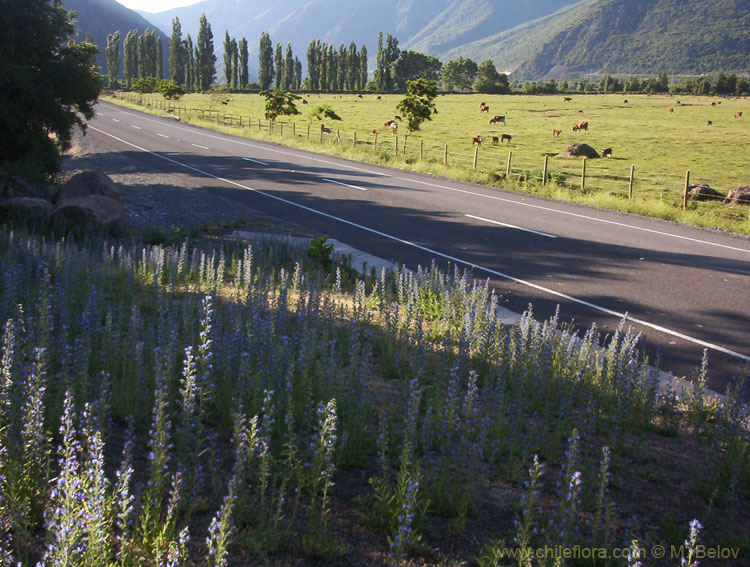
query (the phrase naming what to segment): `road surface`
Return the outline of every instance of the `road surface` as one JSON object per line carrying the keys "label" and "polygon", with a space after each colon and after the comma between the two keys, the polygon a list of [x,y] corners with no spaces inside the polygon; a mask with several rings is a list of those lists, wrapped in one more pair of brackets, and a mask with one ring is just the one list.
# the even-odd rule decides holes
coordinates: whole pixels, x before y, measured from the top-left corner
{"label": "road surface", "polygon": [[721,391],[750,359],[750,238],[583,206],[327,156],[220,133],[100,102],[87,131],[100,147],[127,156],[132,169],[172,174],[176,186],[199,187],[340,240],[376,256],[396,260],[410,267],[429,264],[434,258],[445,267],[450,263],[472,268],[476,278],[489,278],[509,309],[522,312],[531,302],[537,319],[547,318],[560,305],[562,319],[585,329],[595,321],[604,334],[614,330],[626,312],[630,326],[643,333],[645,349],[652,355],[661,349],[663,369],[690,378],[708,347],[710,386]]}

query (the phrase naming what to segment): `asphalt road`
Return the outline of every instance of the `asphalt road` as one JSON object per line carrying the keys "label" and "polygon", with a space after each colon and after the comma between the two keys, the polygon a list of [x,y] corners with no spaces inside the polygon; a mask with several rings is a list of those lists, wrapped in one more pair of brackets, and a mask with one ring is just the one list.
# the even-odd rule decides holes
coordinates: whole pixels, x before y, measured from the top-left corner
{"label": "asphalt road", "polygon": [[585,330],[595,321],[603,333],[613,332],[626,312],[629,325],[644,335],[643,344],[652,357],[658,348],[663,354],[662,369],[690,378],[700,362],[704,348],[709,348],[709,385],[719,390],[750,361],[750,238],[576,205],[297,150],[274,144],[226,135],[100,102],[87,134],[99,146],[128,157],[131,168],[174,174],[174,185],[204,188],[284,220],[302,225],[380,257],[399,261],[410,267],[428,264],[434,259],[447,268],[449,263],[472,268],[476,278],[488,278],[502,295],[504,307],[521,312],[531,303],[537,320],[551,316],[559,303],[562,318]]}

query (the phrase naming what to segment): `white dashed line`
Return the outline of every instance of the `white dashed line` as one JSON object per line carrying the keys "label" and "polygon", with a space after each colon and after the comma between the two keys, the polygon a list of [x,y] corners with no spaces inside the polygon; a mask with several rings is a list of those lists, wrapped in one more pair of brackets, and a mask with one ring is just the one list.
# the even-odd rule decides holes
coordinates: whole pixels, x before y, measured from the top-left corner
{"label": "white dashed line", "polygon": [[209,150],[210,148],[201,145],[195,144],[193,142],[192,146],[200,148],[205,150]]}
{"label": "white dashed line", "polygon": [[357,186],[341,182],[326,178],[322,178],[323,181],[325,181],[336,184],[340,185],[357,189],[363,191],[367,191],[367,189],[362,187]]}
{"label": "white dashed line", "polygon": [[166,138],[167,138],[168,140],[169,136],[159,133],[156,134],[161,137]]}
{"label": "white dashed line", "polygon": [[528,232],[542,236],[550,238],[557,238],[557,236],[546,233],[541,232],[530,229],[524,228],[514,225],[492,220],[472,215],[466,214],[466,217],[485,222],[502,226],[519,230]]}
{"label": "white dashed line", "polygon": [[112,138],[124,144],[195,172],[231,185],[245,189],[266,197],[354,227],[426,252],[496,276],[591,308],[600,312],[641,325],[713,350],[750,362],[750,356],[720,346],[638,318],[631,317],[624,313],[616,311],[610,309],[504,273],[418,244],[351,221],[283,198],[261,190],[224,178],[194,167],[128,142],[109,133],[89,125],[88,127]]}
{"label": "white dashed line", "polygon": [[115,119],[117,118],[112,118],[112,120],[119,123],[121,121],[117,119]]}
{"label": "white dashed line", "polygon": [[255,163],[266,166],[270,165],[268,163],[253,159],[246,157],[242,157],[243,160]]}
{"label": "white dashed line", "polygon": [[134,125],[131,125],[131,127],[136,129],[141,130],[142,128],[138,126]]}

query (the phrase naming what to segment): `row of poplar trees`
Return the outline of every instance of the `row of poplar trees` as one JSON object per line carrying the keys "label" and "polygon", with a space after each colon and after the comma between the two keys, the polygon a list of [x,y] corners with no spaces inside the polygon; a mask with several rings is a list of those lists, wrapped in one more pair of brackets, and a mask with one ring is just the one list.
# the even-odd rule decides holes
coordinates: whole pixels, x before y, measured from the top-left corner
{"label": "row of poplar trees", "polygon": [[126,35],[122,44],[122,54],[120,49],[121,39],[119,30],[108,36],[105,50],[108,72],[108,87],[116,86],[119,74],[121,58],[123,65],[123,74],[128,87],[138,78],[163,77],[163,48],[160,38],[156,37],[153,29],[148,29],[139,36],[137,29],[132,29]]}

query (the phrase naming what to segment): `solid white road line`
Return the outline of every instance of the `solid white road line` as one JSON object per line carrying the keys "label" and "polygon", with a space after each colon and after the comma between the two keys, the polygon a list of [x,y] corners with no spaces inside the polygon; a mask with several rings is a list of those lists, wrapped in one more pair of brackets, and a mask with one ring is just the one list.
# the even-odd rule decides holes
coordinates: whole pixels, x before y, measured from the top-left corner
{"label": "solid white road line", "polygon": [[320,178],[324,181],[340,185],[357,189],[363,191],[367,191],[367,189],[362,187],[357,186],[341,182],[326,178]]}
{"label": "solid white road line", "polygon": [[557,238],[557,236],[542,232],[536,231],[531,229],[523,228],[518,226],[505,223],[484,218],[472,215],[466,214],[466,217],[485,222],[498,225],[515,229],[528,232],[542,236],[550,238]]}
{"label": "solid white road line", "polygon": [[166,138],[167,138],[168,140],[169,136],[159,133],[156,134],[161,137]]}
{"label": "solid white road line", "polygon": [[253,159],[246,157],[241,158],[246,161],[248,161],[262,165],[266,166],[270,165],[268,163],[261,161]]}
{"label": "solid white road line", "polygon": [[131,125],[131,127],[136,129],[141,130],[142,128],[138,126],[134,125]]}
{"label": "solid white road line", "polygon": [[704,341],[644,320],[631,317],[624,313],[618,312],[592,303],[533,283],[438,251],[348,220],[312,208],[222,177],[210,173],[141,147],[126,141],[114,135],[89,125],[89,128],[108,136],[124,144],[150,154],[156,157],[206,176],[278,201],[377,235],[423,251],[511,281],[588,307],[600,312],[622,319],[626,319],[632,322],[713,350],[750,362],[750,356]]}
{"label": "solid white road line", "polygon": [[[524,202],[512,199],[479,193],[439,184],[394,175],[371,170],[342,163],[317,158],[294,152],[270,148],[225,137],[210,134],[197,129],[189,129],[175,125],[170,126],[185,131],[189,131],[206,137],[266,151],[293,156],[312,161],[333,165],[352,170],[385,177],[389,177],[403,181],[420,184],[487,199],[510,203],[515,205],[533,208],[550,212],[617,226],[697,243],[743,252],[750,254],[750,249],[731,246],[704,240],[670,233],[590,216]],[[134,116],[140,119],[164,125],[162,121],[151,119],[122,110],[119,111],[124,114]]]}
{"label": "solid white road line", "polygon": [[201,145],[195,144],[193,142],[192,146],[200,148],[205,150],[209,150],[210,148]]}

